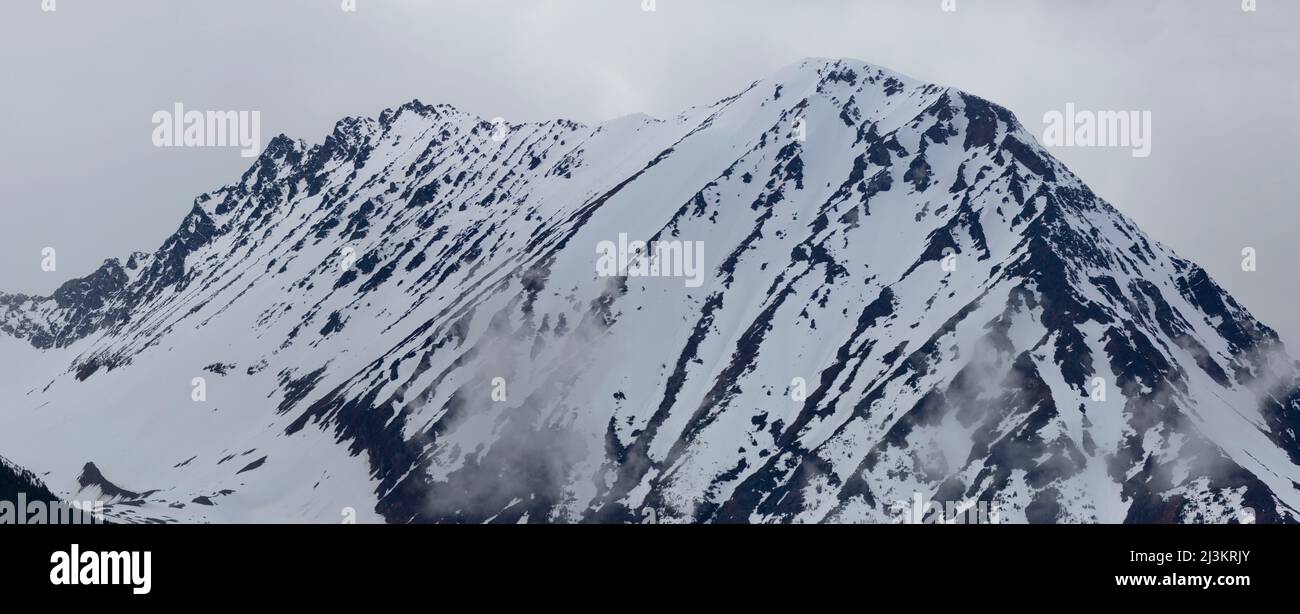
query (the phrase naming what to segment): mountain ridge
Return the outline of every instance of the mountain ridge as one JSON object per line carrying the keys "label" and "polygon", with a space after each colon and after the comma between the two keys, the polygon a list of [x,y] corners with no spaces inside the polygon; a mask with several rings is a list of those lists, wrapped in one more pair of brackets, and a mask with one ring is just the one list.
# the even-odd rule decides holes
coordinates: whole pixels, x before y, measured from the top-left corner
{"label": "mountain ridge", "polygon": [[[58,408],[85,406],[100,386],[125,404],[143,404],[123,440],[138,441],[180,401],[161,402],[137,389],[158,369],[182,390],[194,375],[241,407],[275,407],[269,426],[250,418],[208,418],[213,433],[178,427],[178,443],[166,450],[205,468],[165,467],[82,436],[86,448],[127,466],[123,471],[99,458],[67,459],[64,476],[92,460],[129,480],[132,491],[160,493],[143,512],[178,521],[246,519],[247,496],[306,521],[327,521],[345,506],[394,522],[894,522],[891,506],[916,494],[938,501],[986,501],[1005,508],[1010,522],[1295,521],[1300,399],[1295,365],[1272,330],[1258,322],[1201,269],[1148,238],[1040,146],[1011,112],[986,100],[852,60],[809,60],[789,66],[736,95],[662,121],[631,116],[591,127],[566,120],[510,125],[499,141],[491,121],[415,99],[375,118],[344,118],[320,145],[274,137],[238,182],[200,196],[176,233],[155,252],[115,261],[45,299],[0,294],[0,330],[64,358],[50,358],[47,389],[32,394]],[[710,282],[696,292],[670,280],[596,277],[589,247],[622,231],[651,241],[681,237],[707,242]],[[223,458],[248,447],[272,450],[250,473],[229,471]],[[327,494],[304,488],[305,476],[323,468],[336,476]],[[68,433],[62,419],[18,420],[46,432]],[[202,496],[218,503],[194,515],[173,505]],[[807,383],[806,400],[792,400],[793,378]],[[508,383],[506,401],[490,395],[497,377]]]}

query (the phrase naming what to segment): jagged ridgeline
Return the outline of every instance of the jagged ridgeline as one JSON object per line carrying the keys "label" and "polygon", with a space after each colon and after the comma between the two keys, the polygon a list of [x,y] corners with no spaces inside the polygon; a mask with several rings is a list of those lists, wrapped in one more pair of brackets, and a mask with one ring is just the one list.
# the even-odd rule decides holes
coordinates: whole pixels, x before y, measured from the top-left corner
{"label": "jagged ridgeline", "polygon": [[[158,250],[115,261],[45,297],[0,296],[0,356],[21,375],[0,389],[0,449],[68,497],[105,482],[137,497],[110,510],[118,520],[246,521],[542,522],[899,522],[919,502],[978,504],[1004,522],[1292,522],[1300,508],[1300,402],[1296,366],[1276,337],[1199,268],[1156,243],[1055,160],[1007,110],[976,96],[849,60],[805,60],[714,104],[660,120],[638,114],[591,127],[568,121],[496,124],[450,107],[411,102],[371,118],[345,118],[319,146],[278,136],[238,181],[198,197],[179,229]],[[602,275],[597,268],[600,247],[626,240],[702,245],[700,284],[672,275]],[[102,480],[82,480],[88,462]]]}

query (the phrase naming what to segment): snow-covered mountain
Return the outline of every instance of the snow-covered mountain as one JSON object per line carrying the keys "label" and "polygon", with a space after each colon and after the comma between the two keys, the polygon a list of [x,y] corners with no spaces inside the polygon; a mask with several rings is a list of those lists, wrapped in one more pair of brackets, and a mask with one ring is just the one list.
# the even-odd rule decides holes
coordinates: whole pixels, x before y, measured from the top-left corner
{"label": "snow-covered mountain", "polygon": [[[108,499],[114,520],[339,522],[354,510],[360,522],[896,522],[899,501],[986,502],[1007,522],[1294,522],[1300,509],[1300,372],[1271,329],[1256,321],[1200,268],[1153,241],[1055,160],[1007,110],[975,96],[850,60],[805,60],[718,102],[663,120],[635,115],[592,127],[577,123],[495,124],[445,105],[406,104],[373,118],[345,118],[319,146],[277,136],[238,182],[200,196],[174,235],[155,251],[112,261],[45,298],[0,294],[0,453],[37,474],[61,497]],[[702,285],[678,277],[604,276],[597,273],[600,245],[629,238],[703,244]]]}

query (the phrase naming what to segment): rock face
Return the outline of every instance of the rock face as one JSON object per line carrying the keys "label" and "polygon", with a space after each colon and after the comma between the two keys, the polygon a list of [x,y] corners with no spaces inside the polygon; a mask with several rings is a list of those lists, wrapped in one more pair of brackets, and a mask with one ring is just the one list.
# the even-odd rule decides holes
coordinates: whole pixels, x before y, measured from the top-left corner
{"label": "rock face", "polygon": [[[50,476],[53,489],[75,495],[86,462],[103,469],[121,492],[142,493],[123,520],[338,522],[341,514],[397,522],[897,522],[900,502],[983,503],[1007,522],[1293,522],[1300,507],[1300,371],[1277,339],[1197,266],[1154,242],[1053,158],[1006,109],[972,95],[848,60],[805,60],[716,103],[661,121],[638,115],[592,127],[567,121],[497,126],[452,108],[411,102],[372,118],[345,118],[319,146],[277,136],[239,181],[198,197],[176,233],[154,252],[116,261],[46,297],[0,295],[0,357],[26,374],[0,391],[0,451]],[[598,276],[598,247],[622,234],[634,240],[703,242],[702,286],[675,276]]]}

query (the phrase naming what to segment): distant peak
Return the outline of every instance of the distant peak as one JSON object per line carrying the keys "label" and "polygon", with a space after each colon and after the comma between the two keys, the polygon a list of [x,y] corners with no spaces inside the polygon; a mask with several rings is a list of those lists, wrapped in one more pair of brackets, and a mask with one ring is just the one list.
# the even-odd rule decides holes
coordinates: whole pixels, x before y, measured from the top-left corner
{"label": "distant peak", "polygon": [[413,113],[422,117],[437,117],[442,112],[455,112],[455,108],[447,104],[427,105],[417,98],[402,104],[395,108],[384,109],[379,116],[378,120],[381,125],[389,125],[404,113]]}

